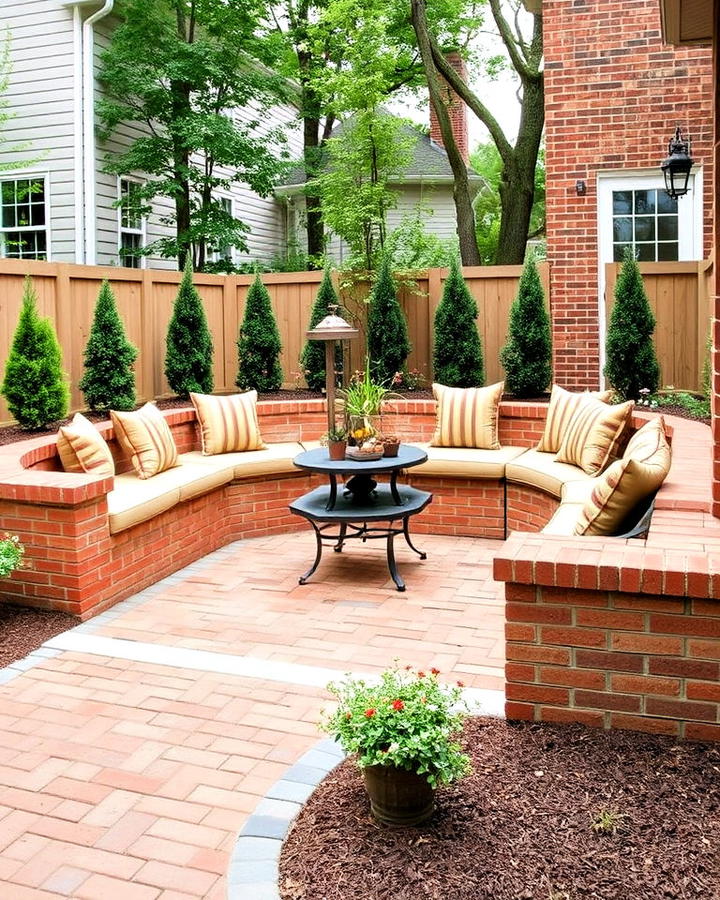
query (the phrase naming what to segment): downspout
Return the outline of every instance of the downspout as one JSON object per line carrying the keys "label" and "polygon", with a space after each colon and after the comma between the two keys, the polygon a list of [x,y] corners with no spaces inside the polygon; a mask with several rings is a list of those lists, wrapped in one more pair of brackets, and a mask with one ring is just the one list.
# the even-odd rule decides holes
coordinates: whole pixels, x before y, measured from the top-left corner
{"label": "downspout", "polygon": [[85,20],[82,27],[83,75],[82,79],[83,95],[83,142],[84,198],[85,252],[85,264],[96,265],[96,164],[95,141],[94,92],[94,32],[93,27],[96,22],[110,14],[113,8],[114,0],[105,0],[103,7]]}
{"label": "downspout", "polygon": [[85,261],[84,206],[83,173],[83,105],[82,100],[83,96],[82,83],[83,72],[82,57],[82,17],[79,5],[75,5],[73,9],[73,147],[74,169],[75,251],[75,263],[81,264]]}

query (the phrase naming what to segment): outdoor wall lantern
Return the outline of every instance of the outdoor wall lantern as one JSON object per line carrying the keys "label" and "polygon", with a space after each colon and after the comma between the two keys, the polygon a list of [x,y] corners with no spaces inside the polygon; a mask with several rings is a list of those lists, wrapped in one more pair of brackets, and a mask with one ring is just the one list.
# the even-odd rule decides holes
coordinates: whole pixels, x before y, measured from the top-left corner
{"label": "outdoor wall lantern", "polygon": [[307,331],[305,336],[310,340],[321,341],[325,342],[325,360],[328,431],[332,430],[335,424],[335,341],[349,339],[357,337],[359,333],[358,329],[354,328],[337,314],[337,305],[329,305],[329,314],[320,321],[314,328]]}
{"label": "outdoor wall lantern", "polygon": [[683,196],[688,192],[688,180],[694,161],[689,154],[690,141],[683,139],[680,126],[677,126],[674,138],[669,141],[668,148],[669,156],[660,164],[664,176],[666,193],[672,198]]}

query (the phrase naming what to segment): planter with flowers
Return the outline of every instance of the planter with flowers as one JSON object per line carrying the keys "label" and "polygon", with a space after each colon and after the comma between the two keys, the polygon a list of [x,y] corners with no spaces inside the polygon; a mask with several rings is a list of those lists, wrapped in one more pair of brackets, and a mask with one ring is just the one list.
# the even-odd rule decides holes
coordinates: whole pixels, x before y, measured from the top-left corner
{"label": "planter with flowers", "polygon": [[428,673],[407,667],[401,670],[397,665],[385,671],[377,683],[348,677],[343,682],[328,684],[328,689],[338,700],[337,709],[323,720],[321,727],[338,741],[345,751],[356,755],[370,799],[371,812],[378,821],[393,826],[415,825],[427,820],[433,813],[435,788],[439,785],[451,783],[469,773],[470,763],[456,739],[461,729],[464,714],[461,710],[461,683],[454,686],[443,685],[438,680],[439,670],[433,669]]}
{"label": "planter with flowers", "polygon": [[0,578],[6,578],[14,571],[22,566],[25,550],[18,536],[5,532],[0,538]]}

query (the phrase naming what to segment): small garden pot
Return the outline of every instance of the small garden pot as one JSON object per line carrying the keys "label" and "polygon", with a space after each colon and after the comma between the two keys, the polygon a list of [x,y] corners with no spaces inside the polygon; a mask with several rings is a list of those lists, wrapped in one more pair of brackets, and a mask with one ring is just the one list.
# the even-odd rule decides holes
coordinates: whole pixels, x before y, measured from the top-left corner
{"label": "small garden pot", "polygon": [[366,789],[370,799],[371,812],[377,821],[390,826],[400,827],[417,825],[429,819],[434,810],[434,799],[435,791],[424,776],[393,766],[375,765],[363,768],[363,775]]}
{"label": "small garden pot", "polygon": [[339,461],[344,460],[346,451],[347,443],[346,441],[334,441],[332,442],[328,442],[328,451],[330,460]]}

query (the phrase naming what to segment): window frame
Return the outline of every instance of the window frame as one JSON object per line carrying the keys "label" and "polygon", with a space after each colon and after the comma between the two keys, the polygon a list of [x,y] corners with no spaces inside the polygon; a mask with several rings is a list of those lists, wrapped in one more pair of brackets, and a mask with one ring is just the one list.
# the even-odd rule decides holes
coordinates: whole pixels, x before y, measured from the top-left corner
{"label": "window frame", "polygon": [[[229,202],[230,206],[230,214],[235,220],[235,198],[233,194],[228,192],[215,191],[213,199],[220,202]],[[227,257],[218,250],[212,251],[208,254],[208,262],[218,262]],[[236,261],[237,251],[236,245],[229,245],[230,252],[228,257],[234,265]]]}
{"label": "window frame", "polygon": [[[141,245],[143,249],[147,243],[147,215],[140,216],[140,229],[132,228],[123,226],[123,209],[122,202],[123,198],[122,187],[123,182],[141,185],[145,183],[141,178],[133,176],[117,176],[117,194],[118,198],[117,215],[117,244],[119,265],[124,268],[143,269],[147,268],[147,256],[127,257],[121,253],[123,246],[122,242],[123,234],[140,235]],[[128,265],[126,259],[137,259],[137,265]]]}
{"label": "window frame", "polygon": [[[43,227],[35,226],[6,228],[2,224],[2,196],[0,191],[0,259],[15,259],[19,261],[52,261],[52,232],[50,214],[50,202],[51,178],[49,170],[39,170],[17,169],[0,172],[0,185],[5,181],[34,180],[44,180],[44,210],[45,222]],[[6,252],[6,244],[4,235],[9,232],[16,232],[19,231],[45,232],[46,240],[45,258],[8,256]]]}

